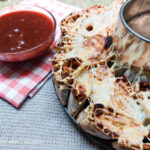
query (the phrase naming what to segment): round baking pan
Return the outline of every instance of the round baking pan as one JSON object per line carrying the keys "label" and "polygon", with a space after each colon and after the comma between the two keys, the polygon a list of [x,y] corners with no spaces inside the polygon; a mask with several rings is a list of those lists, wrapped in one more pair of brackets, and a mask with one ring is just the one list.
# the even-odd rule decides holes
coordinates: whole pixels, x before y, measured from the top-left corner
{"label": "round baking pan", "polygon": [[[60,103],[64,109],[65,111],[68,115],[71,120],[80,131],[85,135],[90,137],[91,139],[92,140],[93,140],[100,145],[103,149],[104,150],[115,150],[112,148],[112,144],[113,140],[106,140],[99,138],[93,136],[86,132],[81,128],[77,122],[72,116],[69,112],[67,108],[61,104],[61,101]],[[61,100],[59,98],[57,92],[55,88],[54,80],[53,79],[53,75],[52,77],[53,85],[57,96],[59,101]]]}

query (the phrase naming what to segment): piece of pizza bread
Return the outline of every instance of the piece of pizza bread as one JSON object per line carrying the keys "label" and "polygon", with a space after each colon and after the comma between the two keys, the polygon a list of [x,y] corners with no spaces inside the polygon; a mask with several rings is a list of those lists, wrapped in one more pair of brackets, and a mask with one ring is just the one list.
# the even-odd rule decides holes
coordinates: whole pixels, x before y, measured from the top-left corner
{"label": "piece of pizza bread", "polygon": [[[146,147],[150,146],[150,143],[144,143],[143,140],[147,137],[149,136],[149,132],[150,126],[145,126],[145,120],[147,119],[147,115],[144,109],[140,104],[135,92],[128,80],[125,78],[113,78],[109,79],[109,78],[104,81],[96,81],[96,86],[94,86],[93,92],[91,96],[90,95],[91,102],[90,106],[89,106],[78,115],[78,119],[77,120],[79,124],[85,131],[97,136],[98,135],[99,137],[103,137],[102,134],[105,134],[104,138],[108,138],[116,140],[119,144],[120,145],[131,148],[134,147],[138,148],[142,147]],[[91,109],[89,113],[89,108]]]}
{"label": "piece of pizza bread", "polygon": [[[64,45],[68,44],[68,40],[69,41],[71,42],[70,45],[72,45],[72,48],[76,47],[76,44],[80,43],[82,44],[83,43],[82,41],[88,37],[95,36],[93,35],[99,34],[105,36],[105,37],[110,36],[112,35],[115,25],[119,15],[119,12],[121,5],[126,1],[122,0],[117,0],[109,7],[105,7],[101,5],[97,5],[87,9],[80,12],[74,12],[62,20],[61,25],[62,34],[61,41],[64,42],[64,41],[67,42],[62,44]],[[73,41],[73,44],[72,42],[70,41]]]}
{"label": "piece of pizza bread", "polygon": [[80,70],[84,69],[84,64],[82,64],[82,60],[81,60],[77,58],[72,58],[64,60],[60,59],[61,60],[56,59],[55,61],[55,55],[52,61],[52,72],[55,85],[56,90],[60,100],[61,100],[62,104],[65,105],[68,103],[68,97],[70,90],[70,88],[73,82],[73,80],[80,72]]}
{"label": "piece of pizza bread", "polygon": [[97,64],[106,64],[106,62],[112,57],[107,58],[107,55],[109,55],[109,47],[111,44],[111,37],[108,37],[107,39],[100,35],[97,35],[90,37],[83,42],[83,47],[79,49],[77,48],[75,48],[71,51],[67,52],[63,51],[59,52],[53,57],[52,62],[53,73],[57,81],[62,82],[63,82],[70,85],[71,84],[70,80],[72,81],[85,67],[90,66]]}
{"label": "piece of pizza bread", "polygon": [[[58,44],[54,49],[56,53],[52,61],[52,65],[54,69],[53,74],[55,74],[56,81],[63,82],[66,84],[70,84],[70,81],[75,75],[73,75],[70,72],[63,69],[63,64],[66,64],[66,61],[71,61],[69,60],[76,59],[80,64],[82,60],[82,62],[81,69],[78,69],[78,71],[74,71],[79,73],[84,67],[92,65],[98,63],[104,64],[113,57],[114,53],[110,51],[110,49],[112,42],[112,35],[114,26],[116,21],[118,17],[119,8],[120,8],[123,1],[119,0],[113,4],[113,8],[112,6],[108,8],[100,5],[97,5],[91,8],[84,10],[80,12],[76,12],[72,13],[64,19],[61,23],[61,30],[62,34],[61,36],[61,40]],[[68,67],[67,70],[73,70]],[[62,78],[62,73],[64,77],[66,78]],[[71,79],[70,78],[70,73],[71,75]]]}
{"label": "piece of pizza bread", "polygon": [[62,82],[57,81],[53,76],[53,81],[55,88],[57,94],[59,99],[64,107],[65,106],[67,105],[70,92],[70,87],[66,84]]}
{"label": "piece of pizza bread", "polygon": [[[101,6],[96,6],[94,7],[87,10],[89,11],[81,12],[79,13],[85,16],[83,17],[80,16],[77,21],[72,23],[70,30],[75,30],[73,32],[76,35],[70,35],[72,32],[70,31],[69,32],[68,26],[70,26],[68,22],[69,22],[70,18],[74,18],[74,14],[71,14],[68,18],[64,18],[67,23],[63,23],[64,22],[63,20],[62,22],[61,28],[62,32],[62,36],[61,40],[62,40],[54,49],[58,53],[55,55],[55,59],[59,60],[61,56],[62,59],[68,59],[74,57],[80,58],[86,65],[91,65],[92,63],[99,62],[97,63],[101,62],[103,63],[105,62],[112,57],[113,54],[110,54],[109,48],[111,45],[112,41],[112,37],[108,35],[106,36],[103,34],[107,34],[107,27],[104,29],[106,30],[101,30],[105,33],[96,32],[93,30],[95,30],[94,26],[92,30],[94,31],[86,31],[85,35],[82,35],[82,32],[77,32],[76,30],[81,28],[80,26],[85,26],[85,24],[81,21],[89,21],[93,22],[92,17],[96,16],[99,18],[103,18],[102,20],[105,18],[107,13],[101,13],[101,12],[104,8]],[[100,25],[102,27],[104,23],[106,27],[106,24],[102,21],[98,20],[95,20],[95,23]],[[65,35],[64,34],[63,28],[67,29],[66,30]],[[76,25],[76,22],[78,22],[78,25]],[[65,43],[65,42],[67,39],[67,43]],[[87,14],[90,16],[86,16]],[[85,30],[89,30],[91,29],[87,29]],[[77,12],[76,16],[78,14]],[[91,33],[90,34],[90,35],[87,34]]]}
{"label": "piece of pizza bread", "polygon": [[70,95],[68,105],[68,109],[70,113],[74,116],[82,109],[86,101],[90,102],[89,96],[90,97],[93,91],[93,89],[95,85],[95,77],[98,80],[102,81],[103,80],[106,78],[110,78],[115,75],[113,70],[108,68],[108,66],[104,65],[96,64],[98,65],[96,65],[92,67],[88,67],[80,73],[80,75],[76,78],[75,78],[72,86]]}
{"label": "piece of pizza bread", "polygon": [[82,108],[89,97],[92,91],[92,82],[90,78],[90,71],[87,67],[85,70],[83,70],[77,78],[75,78],[72,86],[70,95],[68,101],[68,110],[71,114],[72,116],[76,116],[76,115]]}
{"label": "piece of pizza bread", "polygon": [[[60,55],[64,54],[64,58],[62,59],[66,59],[69,57],[74,57],[72,56],[79,57],[90,57],[94,52],[98,54],[98,56],[100,56],[100,52],[96,52],[99,50],[103,56],[101,56],[106,62],[107,58],[108,58],[112,56],[112,54],[109,54],[107,48],[111,45],[113,28],[118,17],[118,13],[121,6],[121,2],[119,1],[120,3],[116,3],[113,7],[108,8],[100,5],[97,5],[91,8],[84,10],[80,12],[76,12],[72,13],[64,19],[61,23],[61,30],[62,34],[61,36],[61,40],[55,48],[56,52],[61,53]],[[105,48],[107,52],[106,53],[103,49]],[[88,55],[85,53],[89,53]],[[101,59],[98,60],[101,61]]]}
{"label": "piece of pizza bread", "polygon": [[[66,88],[62,91],[68,92],[66,89],[70,89],[69,88],[73,82],[74,78],[78,76],[80,73],[85,67],[93,65],[98,63],[105,64],[106,62],[106,56],[109,52],[109,45],[111,45],[111,37],[107,38],[107,39],[99,35],[94,35],[96,36],[90,37],[86,40],[85,40],[83,44],[84,44],[83,49],[81,49],[81,51],[74,50],[67,52],[60,52],[56,54],[52,60],[53,75],[56,81],[63,83],[64,83]],[[64,96],[59,96],[63,98],[60,98],[63,104],[66,104],[66,96],[64,102]],[[62,95],[63,94],[61,90],[60,92],[57,93],[61,93],[58,95]],[[58,87],[58,85],[55,86]]]}

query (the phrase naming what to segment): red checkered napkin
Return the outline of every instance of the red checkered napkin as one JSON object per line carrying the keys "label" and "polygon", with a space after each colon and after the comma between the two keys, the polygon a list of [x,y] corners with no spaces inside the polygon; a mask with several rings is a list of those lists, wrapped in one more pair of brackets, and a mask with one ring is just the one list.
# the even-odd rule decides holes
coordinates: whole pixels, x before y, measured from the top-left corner
{"label": "red checkered napkin", "polygon": [[[0,97],[4,99],[10,103],[17,108],[19,108],[26,98],[31,97],[34,95],[51,76],[51,67],[49,59],[52,57],[52,52],[50,51],[45,54],[37,58],[27,62],[12,63],[8,63],[0,62]],[[54,0],[26,0],[22,2],[22,4],[26,4],[35,5],[45,8],[51,12],[52,12],[55,17],[57,21],[57,26],[59,23],[63,18],[74,10],[78,10],[77,9],[73,7],[59,2]],[[54,44],[56,43],[59,37],[60,34],[60,30],[58,25],[57,27],[56,34],[56,38]]]}

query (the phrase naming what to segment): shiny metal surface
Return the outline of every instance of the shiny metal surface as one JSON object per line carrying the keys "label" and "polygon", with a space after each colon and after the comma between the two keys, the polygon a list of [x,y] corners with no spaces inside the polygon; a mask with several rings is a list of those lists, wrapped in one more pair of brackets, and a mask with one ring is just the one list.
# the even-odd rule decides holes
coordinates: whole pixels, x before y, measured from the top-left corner
{"label": "shiny metal surface", "polygon": [[[123,6],[121,8],[120,13],[120,17],[123,24],[130,32],[139,38],[149,43],[150,43],[150,33],[148,28],[150,24],[150,1],[148,0],[130,0],[123,4]],[[131,27],[130,23],[131,21],[134,22],[134,27],[135,28]],[[148,24],[143,24],[146,22]]]}

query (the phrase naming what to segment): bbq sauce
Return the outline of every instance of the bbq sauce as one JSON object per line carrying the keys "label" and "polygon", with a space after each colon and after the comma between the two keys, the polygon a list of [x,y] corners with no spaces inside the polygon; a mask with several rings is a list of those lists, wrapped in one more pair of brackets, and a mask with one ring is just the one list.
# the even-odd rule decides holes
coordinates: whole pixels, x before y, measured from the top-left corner
{"label": "bbq sauce", "polygon": [[54,30],[54,25],[52,21],[45,15],[41,13],[32,11],[17,11],[15,12],[9,13],[0,17],[0,52],[7,53],[11,53],[24,51],[29,50],[36,47],[40,44],[46,41]]}

